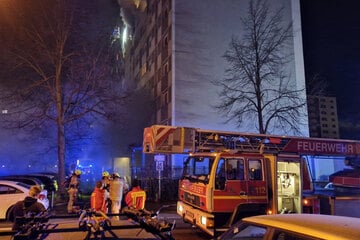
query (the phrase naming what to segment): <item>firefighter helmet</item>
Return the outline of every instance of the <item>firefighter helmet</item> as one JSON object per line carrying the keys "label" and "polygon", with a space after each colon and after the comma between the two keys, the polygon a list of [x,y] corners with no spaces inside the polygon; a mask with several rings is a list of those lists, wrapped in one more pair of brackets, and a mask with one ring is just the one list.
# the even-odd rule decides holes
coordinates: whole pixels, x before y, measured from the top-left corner
{"label": "firefighter helmet", "polygon": [[112,174],[114,179],[116,177],[119,178],[120,178],[120,174],[116,172],[115,172]]}
{"label": "firefighter helmet", "polygon": [[102,174],[103,177],[109,177],[110,175],[108,171],[104,171]]}
{"label": "firefighter helmet", "polygon": [[75,170],[74,174],[78,176],[82,174],[81,170],[77,169],[78,170]]}

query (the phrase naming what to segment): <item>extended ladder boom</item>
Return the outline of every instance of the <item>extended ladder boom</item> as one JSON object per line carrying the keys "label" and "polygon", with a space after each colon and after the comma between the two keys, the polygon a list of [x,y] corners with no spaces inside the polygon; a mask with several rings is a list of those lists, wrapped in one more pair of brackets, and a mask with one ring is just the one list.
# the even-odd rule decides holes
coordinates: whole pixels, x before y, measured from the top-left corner
{"label": "extended ladder boom", "polygon": [[144,129],[143,153],[190,153],[206,151],[217,151],[232,150],[240,152],[265,153],[285,153],[302,154],[325,155],[332,155],[355,156],[360,155],[360,141],[351,140],[329,139],[312,138],[288,136],[282,136],[262,134],[247,133],[220,131],[205,130],[194,128],[181,127],[161,125],[154,125]]}

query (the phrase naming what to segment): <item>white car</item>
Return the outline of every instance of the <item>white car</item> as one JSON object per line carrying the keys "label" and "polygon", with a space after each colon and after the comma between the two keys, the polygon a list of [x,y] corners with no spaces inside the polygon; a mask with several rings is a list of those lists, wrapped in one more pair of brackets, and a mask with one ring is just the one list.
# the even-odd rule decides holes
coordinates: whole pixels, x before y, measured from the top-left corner
{"label": "white car", "polygon": [[[10,209],[15,203],[19,201],[24,200],[25,197],[28,196],[29,190],[31,186],[24,183],[12,181],[4,180],[0,180],[0,219],[7,219],[8,216],[7,216]],[[49,201],[47,197],[47,190],[43,190],[40,194],[38,200],[39,202],[43,204],[46,209],[50,208],[49,207]]]}
{"label": "white car", "polygon": [[236,223],[226,232],[219,237],[218,240],[229,240],[234,239],[238,240],[245,239],[261,240],[264,239],[269,240],[290,239],[313,240],[327,239],[348,240],[360,239],[360,218],[329,215],[307,214],[276,214],[274,215],[262,215],[244,218],[240,221]]}

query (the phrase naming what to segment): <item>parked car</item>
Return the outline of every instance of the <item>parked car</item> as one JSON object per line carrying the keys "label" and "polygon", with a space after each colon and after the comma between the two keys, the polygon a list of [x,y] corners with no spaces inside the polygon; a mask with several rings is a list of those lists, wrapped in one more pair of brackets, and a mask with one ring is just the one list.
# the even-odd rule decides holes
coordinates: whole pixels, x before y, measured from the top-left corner
{"label": "parked car", "polygon": [[42,189],[44,189],[44,184],[37,178],[33,177],[15,176],[0,176],[0,180],[8,180],[13,181],[22,182],[28,185],[37,185],[41,186]]}
{"label": "parked car", "polygon": [[52,191],[56,192],[58,189],[58,185],[57,180],[54,175],[38,173],[31,173],[33,174],[29,174],[23,175],[27,177],[31,177],[38,178],[44,185],[44,189],[48,190],[48,192],[52,192]]}
{"label": "parked car", "polygon": [[306,214],[277,214],[273,215],[262,215],[244,218],[240,221],[236,223],[227,231],[221,235],[218,239],[221,240],[235,239],[239,240],[244,239],[251,239],[255,240],[259,239],[270,239],[283,240],[292,239],[311,240],[328,239],[347,240],[360,239],[360,218],[356,218],[330,215]]}
{"label": "parked car", "polygon": [[[6,180],[0,180],[0,219],[7,219],[9,211],[14,204],[19,201],[23,200],[28,194],[31,186],[24,183]],[[38,200],[38,201],[42,203],[47,210],[49,207],[49,201],[47,197],[47,190],[43,190],[40,194]]]}

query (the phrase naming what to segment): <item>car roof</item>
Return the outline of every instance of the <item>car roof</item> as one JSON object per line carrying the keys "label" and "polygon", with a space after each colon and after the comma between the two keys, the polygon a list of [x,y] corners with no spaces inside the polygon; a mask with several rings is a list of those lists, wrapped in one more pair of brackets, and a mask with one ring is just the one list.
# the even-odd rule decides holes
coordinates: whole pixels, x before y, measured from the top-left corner
{"label": "car roof", "polygon": [[27,173],[29,174],[25,174],[25,176],[34,176],[43,177],[50,178],[50,179],[54,178],[54,175],[49,174],[37,173]]}
{"label": "car roof", "polygon": [[15,186],[29,190],[31,186],[25,183],[23,183],[18,181],[6,180],[0,180],[0,184],[4,184],[8,185]]}
{"label": "car roof", "polygon": [[42,183],[40,179],[35,177],[29,176],[22,176],[14,175],[16,176],[9,175],[11,176],[2,176],[1,175],[0,180],[8,180],[13,181],[22,182],[22,180],[27,180],[31,181],[36,184],[39,185],[43,184]]}
{"label": "car roof", "polygon": [[274,215],[262,215],[244,218],[242,221],[248,223],[259,225],[268,226],[289,231],[306,234],[315,237],[325,239],[360,239],[360,218],[347,217],[339,216],[328,215],[312,214],[276,214]]}
{"label": "car roof", "polygon": [[38,178],[42,183],[44,183],[46,185],[53,185],[55,178],[53,175],[39,174],[28,174],[23,176],[32,177]]}

